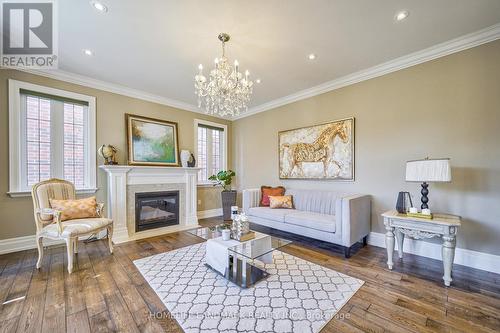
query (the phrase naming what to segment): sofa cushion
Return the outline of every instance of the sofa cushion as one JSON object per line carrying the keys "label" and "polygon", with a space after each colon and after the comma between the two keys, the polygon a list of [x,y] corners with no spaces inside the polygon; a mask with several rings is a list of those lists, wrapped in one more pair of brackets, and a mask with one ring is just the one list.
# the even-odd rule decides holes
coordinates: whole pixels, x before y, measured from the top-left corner
{"label": "sofa cushion", "polygon": [[293,200],[294,208],[298,210],[331,215],[336,215],[338,209],[340,213],[341,194],[333,191],[310,190],[296,189],[286,189],[286,195],[293,195]]}
{"label": "sofa cushion", "polygon": [[289,195],[285,196],[269,196],[270,205],[268,206],[272,209],[284,208],[289,209],[293,209],[293,197]]}
{"label": "sofa cushion", "polygon": [[265,186],[261,186],[261,197],[260,204],[258,204],[262,207],[268,207],[270,204],[269,200],[269,196],[283,196],[285,192],[285,188],[281,186],[275,187]]}
{"label": "sofa cushion", "polygon": [[285,215],[285,219],[284,222],[290,224],[301,226],[317,230],[326,232],[335,233],[336,229],[335,224],[335,215],[322,214],[313,212],[299,211],[294,211]]}
{"label": "sofa cushion", "polygon": [[285,218],[285,215],[290,213],[294,211],[295,210],[287,209],[272,209],[268,207],[253,207],[249,209],[248,214],[250,216],[254,216],[279,222],[284,222]]}

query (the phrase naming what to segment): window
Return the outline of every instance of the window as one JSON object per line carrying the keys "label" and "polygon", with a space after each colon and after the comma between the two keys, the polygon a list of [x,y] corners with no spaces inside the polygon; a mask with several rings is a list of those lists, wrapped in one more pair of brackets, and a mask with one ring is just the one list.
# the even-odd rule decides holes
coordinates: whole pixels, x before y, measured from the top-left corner
{"label": "window", "polygon": [[96,182],[95,135],[95,98],[61,90],[49,88],[15,80],[9,80],[9,126],[10,148],[10,187],[9,192],[12,196],[28,194],[33,184],[51,178],[61,178],[72,182],[79,192],[95,192]]}
{"label": "window", "polygon": [[195,120],[195,133],[197,166],[201,168],[198,175],[198,184],[208,184],[211,182],[207,179],[212,175],[218,173],[219,171],[227,169],[227,127],[226,125],[200,120]]}

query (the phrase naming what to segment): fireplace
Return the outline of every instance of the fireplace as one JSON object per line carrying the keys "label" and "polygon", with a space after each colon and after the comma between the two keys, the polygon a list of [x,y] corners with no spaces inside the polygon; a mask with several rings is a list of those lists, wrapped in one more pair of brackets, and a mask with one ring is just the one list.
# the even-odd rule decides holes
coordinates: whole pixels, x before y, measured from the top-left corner
{"label": "fireplace", "polygon": [[166,191],[162,192],[157,192],[135,193],[135,231],[137,232],[157,228],[175,225],[179,225],[179,191]]}

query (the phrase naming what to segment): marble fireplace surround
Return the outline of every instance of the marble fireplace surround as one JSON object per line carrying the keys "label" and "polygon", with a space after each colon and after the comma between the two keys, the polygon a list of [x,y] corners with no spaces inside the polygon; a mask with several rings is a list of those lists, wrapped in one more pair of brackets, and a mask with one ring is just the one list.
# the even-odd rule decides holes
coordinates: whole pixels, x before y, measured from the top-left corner
{"label": "marble fireplace surround", "polygon": [[[197,176],[198,168],[142,166],[104,165],[99,167],[107,173],[107,208],[108,216],[114,220],[114,230],[112,239],[114,243],[120,243],[194,228],[198,226],[196,206],[197,200]],[[158,192],[167,190],[178,190],[180,202],[179,225],[170,226],[137,232],[135,230],[135,193],[148,192]]]}

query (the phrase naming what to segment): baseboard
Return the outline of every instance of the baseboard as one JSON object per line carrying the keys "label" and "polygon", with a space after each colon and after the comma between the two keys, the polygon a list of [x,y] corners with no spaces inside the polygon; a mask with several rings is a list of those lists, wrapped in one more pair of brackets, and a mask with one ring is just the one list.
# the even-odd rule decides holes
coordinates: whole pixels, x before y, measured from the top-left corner
{"label": "baseboard", "polygon": [[[20,251],[33,249],[37,248],[36,243],[36,235],[31,235],[29,236],[25,236],[7,239],[0,240],[0,255]],[[45,246],[60,245],[65,244],[64,240],[54,240],[47,238],[43,238],[43,245]],[[85,240],[89,236],[79,237],[79,240]],[[97,236],[100,237],[105,237],[105,232]]]}
{"label": "baseboard", "polygon": [[[500,256],[456,247],[454,263],[460,265],[500,274]],[[416,240],[405,238],[403,247],[405,253],[409,253],[438,260],[442,260],[441,251],[441,245],[439,244]],[[371,232],[368,239],[368,244],[379,247],[385,248],[385,234],[381,233]],[[397,250],[398,246],[396,241],[395,248]],[[398,257],[396,253],[394,257]]]}
{"label": "baseboard", "polygon": [[209,210],[199,211],[197,213],[198,219],[203,219],[208,218],[221,216],[223,215],[222,208],[217,208],[219,209],[213,209]]}

